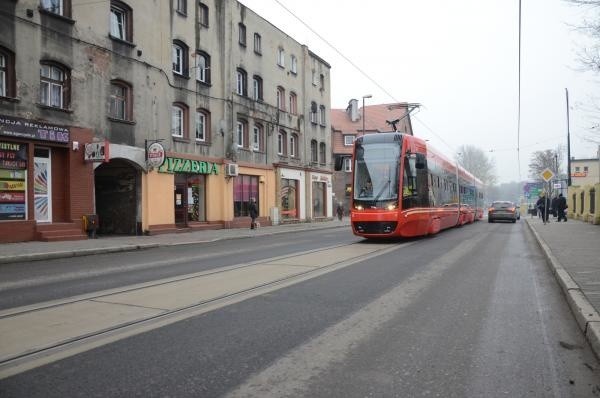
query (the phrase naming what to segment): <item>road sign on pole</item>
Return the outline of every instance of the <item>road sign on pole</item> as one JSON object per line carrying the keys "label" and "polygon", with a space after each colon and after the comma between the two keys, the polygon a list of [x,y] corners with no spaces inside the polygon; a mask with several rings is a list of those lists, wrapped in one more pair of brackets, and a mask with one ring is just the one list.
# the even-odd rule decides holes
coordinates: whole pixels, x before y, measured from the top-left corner
{"label": "road sign on pole", "polygon": [[546,182],[550,181],[554,176],[554,173],[548,168],[547,168],[543,171],[542,171],[540,175],[544,180]]}

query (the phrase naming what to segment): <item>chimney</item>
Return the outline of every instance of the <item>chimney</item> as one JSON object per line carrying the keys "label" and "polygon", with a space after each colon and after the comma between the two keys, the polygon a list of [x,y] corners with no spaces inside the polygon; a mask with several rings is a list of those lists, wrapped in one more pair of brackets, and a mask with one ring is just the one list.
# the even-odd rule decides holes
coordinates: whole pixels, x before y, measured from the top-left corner
{"label": "chimney", "polygon": [[346,109],[346,111],[350,117],[351,122],[355,122],[359,120],[358,105],[358,100],[356,99],[351,99],[349,102],[348,106]]}

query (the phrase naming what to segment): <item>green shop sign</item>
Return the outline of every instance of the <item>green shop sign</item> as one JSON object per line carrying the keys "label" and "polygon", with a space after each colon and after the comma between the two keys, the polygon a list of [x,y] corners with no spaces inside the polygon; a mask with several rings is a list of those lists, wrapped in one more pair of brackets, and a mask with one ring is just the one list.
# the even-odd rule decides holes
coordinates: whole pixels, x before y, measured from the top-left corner
{"label": "green shop sign", "polygon": [[214,163],[187,159],[167,157],[162,165],[158,170],[160,173],[182,173],[205,174],[211,174],[218,175],[218,166]]}

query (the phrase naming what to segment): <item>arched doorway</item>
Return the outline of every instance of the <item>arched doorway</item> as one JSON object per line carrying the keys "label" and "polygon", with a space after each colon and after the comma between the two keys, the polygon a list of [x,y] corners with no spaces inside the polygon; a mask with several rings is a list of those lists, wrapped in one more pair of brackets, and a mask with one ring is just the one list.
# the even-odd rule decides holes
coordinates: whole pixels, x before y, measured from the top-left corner
{"label": "arched doorway", "polygon": [[103,163],[95,169],[95,203],[99,221],[98,234],[104,235],[119,234],[134,235],[139,233],[141,223],[139,217],[141,182],[141,169],[134,163],[124,159],[112,159],[107,163]]}

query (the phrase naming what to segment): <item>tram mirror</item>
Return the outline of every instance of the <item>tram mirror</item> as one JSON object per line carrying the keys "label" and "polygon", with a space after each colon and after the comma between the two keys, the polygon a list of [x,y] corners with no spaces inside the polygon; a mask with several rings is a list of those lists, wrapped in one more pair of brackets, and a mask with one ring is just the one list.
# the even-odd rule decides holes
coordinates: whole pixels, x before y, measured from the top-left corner
{"label": "tram mirror", "polygon": [[344,157],[340,155],[336,155],[335,157],[334,170],[337,171],[341,171],[343,167]]}

